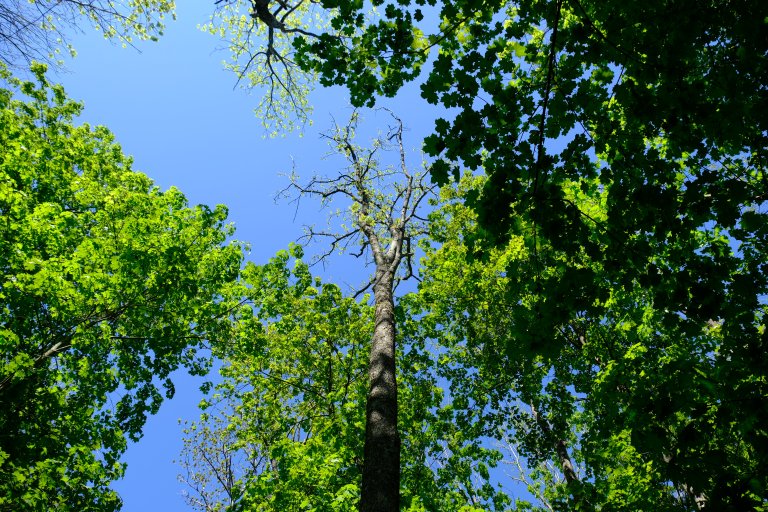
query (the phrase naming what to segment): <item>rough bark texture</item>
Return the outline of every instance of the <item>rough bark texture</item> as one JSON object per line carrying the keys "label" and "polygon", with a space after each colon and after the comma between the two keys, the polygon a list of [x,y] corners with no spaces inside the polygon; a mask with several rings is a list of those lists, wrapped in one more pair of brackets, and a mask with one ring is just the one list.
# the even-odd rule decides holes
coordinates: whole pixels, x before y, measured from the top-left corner
{"label": "rough bark texture", "polygon": [[400,440],[397,428],[397,394],[395,352],[395,326],[393,288],[394,280],[394,271],[388,269],[377,269],[377,279],[374,287],[375,301],[375,328],[372,340],[369,367],[369,391],[367,399],[364,457],[360,511],[365,512],[397,512],[399,508],[400,454]]}

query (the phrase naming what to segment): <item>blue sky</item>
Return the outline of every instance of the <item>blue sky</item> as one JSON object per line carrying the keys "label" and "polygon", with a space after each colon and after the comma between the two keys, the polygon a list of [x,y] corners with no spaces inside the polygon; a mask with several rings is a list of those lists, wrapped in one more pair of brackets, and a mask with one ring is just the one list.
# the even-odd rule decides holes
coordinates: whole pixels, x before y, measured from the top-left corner
{"label": "blue sky", "polygon": [[[220,68],[225,55],[218,40],[195,27],[207,20],[214,2],[184,2],[179,4],[177,22],[169,22],[165,35],[156,43],[138,43],[137,50],[108,43],[97,33],[88,31],[72,40],[79,56],[67,62],[67,70],[52,78],[62,83],[70,96],[85,103],[83,122],[108,126],[126,152],[135,158],[135,169],[150,175],[162,189],[175,185],[185,193],[191,204],[226,204],[237,229],[235,238],[252,243],[251,260],[260,263],[302,235],[302,224],[324,221],[326,213],[306,200],[296,216],[294,206],[284,201],[275,205],[274,194],[289,182],[279,174],[289,172],[294,164],[300,176],[333,172],[340,160],[321,160],[329,150],[317,134],[331,127],[331,116],[343,123],[352,111],[343,90],[319,90],[313,97],[315,126],[308,127],[303,137],[293,134],[277,139],[263,139],[263,128],[253,113],[260,91],[233,90],[236,77]],[[114,485],[123,498],[125,512],[190,510],[180,497],[184,486],[176,480],[180,469],[174,462],[182,448],[180,419],[196,419],[200,395],[197,389],[201,381],[178,373],[175,399],[165,403],[158,414],[148,419],[143,440],[130,446],[124,460],[129,464],[125,478]],[[415,85],[393,100],[382,102],[404,117],[415,165],[420,161],[418,147],[436,115],[419,98]],[[315,268],[326,279],[357,284],[365,278],[358,259],[339,257],[327,269]],[[376,126],[377,115],[368,113],[369,127]]]}

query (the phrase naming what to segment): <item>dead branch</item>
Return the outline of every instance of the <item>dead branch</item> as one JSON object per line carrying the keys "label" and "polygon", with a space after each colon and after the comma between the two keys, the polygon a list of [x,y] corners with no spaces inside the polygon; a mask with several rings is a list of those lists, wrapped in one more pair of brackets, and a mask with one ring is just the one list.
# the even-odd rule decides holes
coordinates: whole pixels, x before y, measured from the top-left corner
{"label": "dead branch", "polygon": [[[365,148],[356,142],[355,135],[360,115],[356,110],[346,124],[341,125],[335,121],[332,129],[321,135],[331,147],[330,155],[341,156],[346,163],[338,173],[331,176],[315,175],[302,185],[294,172],[290,175],[290,183],[277,195],[297,202],[307,196],[319,199],[322,206],[326,207],[334,201],[343,203],[340,208],[341,218],[331,220],[336,224],[325,229],[305,225],[305,233],[299,241],[308,244],[322,239],[326,248],[315,259],[314,264],[325,260],[336,252],[349,252],[353,246],[359,247],[351,253],[358,258],[368,253],[376,264],[388,266],[393,270],[401,268],[397,281],[418,277],[414,271],[414,241],[426,232],[426,215],[419,215],[425,204],[424,199],[435,194],[435,186],[427,182],[425,169],[415,173],[408,168],[402,120],[389,110],[382,109],[395,121],[384,132],[378,134]],[[365,286],[357,290],[356,297],[375,284],[374,280],[370,280]],[[400,268],[401,259],[406,263]]]}

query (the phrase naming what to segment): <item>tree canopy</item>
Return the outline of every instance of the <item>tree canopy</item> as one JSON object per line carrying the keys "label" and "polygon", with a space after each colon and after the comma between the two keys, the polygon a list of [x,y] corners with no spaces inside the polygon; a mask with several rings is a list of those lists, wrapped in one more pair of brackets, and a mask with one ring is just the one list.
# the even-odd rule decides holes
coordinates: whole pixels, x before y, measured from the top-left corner
{"label": "tree canopy", "polygon": [[137,40],[155,39],[163,33],[165,16],[174,16],[175,3],[169,0],[9,0],[4,0],[0,5],[0,62],[25,69],[34,61],[56,62],[62,50],[75,54],[75,49],[68,43],[73,31],[80,31],[86,26],[92,26],[108,39],[117,41],[124,45],[131,45]]}
{"label": "tree canopy", "polygon": [[[298,67],[318,74],[320,84],[346,86],[354,105],[373,105],[380,96],[394,96],[407,82],[419,79],[423,100],[447,108],[423,146],[434,159],[429,172],[438,184],[459,179],[464,169],[488,175],[479,187],[466,187],[463,199],[477,214],[477,226],[458,237],[468,247],[462,265],[489,261],[493,248],[519,243],[528,263],[521,267],[511,258],[499,272],[511,279],[500,297],[510,331],[496,343],[483,343],[465,354],[468,368],[479,369],[475,353],[486,351],[487,364],[498,365],[498,354],[510,353],[536,366],[524,369],[550,388],[554,399],[523,393],[534,425],[552,432],[551,446],[576,438],[585,448],[619,440],[641,458],[622,450],[628,465],[644,464],[651,482],[669,482],[689,495],[685,506],[753,507],[765,504],[767,463],[765,457],[766,387],[765,314],[768,291],[766,189],[766,111],[768,107],[768,8],[764,2],[591,2],[580,0],[501,2],[374,1],[372,11],[363,3],[323,2],[330,29],[311,35],[293,34]],[[568,433],[570,410],[595,421],[581,438]],[[568,481],[574,503],[587,507],[589,501],[572,476]],[[576,349],[582,359],[558,363]],[[465,317],[481,314],[468,304]],[[576,383],[574,375],[582,375],[590,384]],[[617,427],[623,422],[632,426],[626,433]],[[588,485],[599,485],[593,472]]]}
{"label": "tree canopy", "polygon": [[238,275],[242,254],[239,244],[223,245],[233,231],[226,223],[226,208],[189,207],[179,190],[160,191],[147,176],[131,170],[131,159],[124,155],[107,128],[72,124],[82,107],[68,99],[61,87],[48,84],[41,64],[32,68],[37,80],[24,83],[1,71],[6,87],[0,90],[0,183],[0,360],[0,510],[118,510],[121,500],[108,485],[123,474],[124,465],[119,461],[129,439],[139,439],[147,416],[156,412],[164,398],[175,394],[170,373],[183,366],[196,373],[205,372],[208,362],[196,352],[228,332],[231,303],[224,299]]}
{"label": "tree canopy", "polygon": [[[484,260],[471,256],[477,245],[473,232],[480,229],[476,215],[462,200],[489,178],[466,176],[458,187],[443,190],[444,207],[432,214],[432,231],[425,248],[424,278],[412,314],[421,318],[418,326],[446,352],[437,371],[448,382],[463,425],[476,424],[479,431],[523,455],[529,481],[551,505],[564,509],[697,510],[703,506],[726,510],[755,509],[765,504],[765,432],[754,424],[764,415],[764,400],[748,391],[760,370],[720,355],[731,354],[723,318],[691,329],[686,322],[670,322],[654,302],[654,296],[641,286],[629,291],[617,288],[583,311],[549,311],[569,302],[585,273],[603,275],[603,270],[586,256],[566,264],[567,254],[540,244],[534,254],[530,228],[512,236],[506,246],[492,249]],[[605,198],[591,199],[574,186],[568,196],[597,220],[605,218]],[[535,277],[540,271],[560,287],[542,298]],[[753,323],[758,344],[766,329],[761,311]],[[552,316],[552,330],[543,335],[540,315]],[[537,484],[529,479],[543,467],[549,467]]]}
{"label": "tree canopy", "polygon": [[[0,169],[2,335],[0,393],[0,507],[117,509],[120,500],[107,486],[124,471],[118,458],[162,400],[174,392],[169,373],[181,366],[203,373],[207,366],[195,352],[211,343],[223,363],[221,384],[212,389],[203,418],[190,426],[185,454],[191,504],[205,510],[366,510],[366,462],[380,456],[400,481],[386,478],[392,498],[380,510],[506,510],[768,510],[768,300],[768,125],[768,3],[755,0],[550,1],[374,0],[370,3],[332,0],[221,0],[207,29],[229,43],[229,67],[246,86],[267,87],[267,96],[256,110],[281,131],[309,120],[308,94],[313,84],[346,87],[354,106],[371,106],[416,81],[424,101],[442,109],[423,145],[432,180],[443,187],[429,220],[406,210],[414,179],[387,195],[360,178],[359,170],[390,179],[371,157],[394,136],[365,151],[349,142],[350,129],[331,138],[350,165],[336,178],[316,178],[296,190],[326,199],[339,193],[352,201],[342,233],[331,233],[331,249],[359,242],[360,256],[373,249],[375,306],[311,275],[297,245],[263,265],[248,264],[237,283],[241,247],[223,244],[230,234],[224,208],[189,207],[178,190],[159,191],[130,165],[106,129],[72,125],[79,109],[35,67],[36,82],[21,82],[4,75]],[[28,56],[48,48],[58,28],[84,14],[112,37],[151,37],[160,30],[153,16],[171,11],[171,3],[155,1],[3,4],[0,8],[0,55]],[[495,466],[506,463],[539,503],[511,499]],[[393,300],[400,258],[409,258],[404,272],[421,278],[418,290]],[[388,443],[369,450],[366,423],[376,414]],[[405,218],[418,221],[420,245],[405,226]]]}

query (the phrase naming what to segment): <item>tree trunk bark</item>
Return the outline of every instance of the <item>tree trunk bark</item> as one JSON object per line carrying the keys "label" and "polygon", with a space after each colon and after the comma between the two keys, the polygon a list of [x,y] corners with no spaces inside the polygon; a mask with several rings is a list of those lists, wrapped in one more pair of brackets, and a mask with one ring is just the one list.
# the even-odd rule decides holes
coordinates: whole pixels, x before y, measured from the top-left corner
{"label": "tree trunk bark", "polygon": [[551,439],[554,443],[555,450],[559,460],[561,468],[566,479],[567,484],[572,487],[574,483],[579,483],[579,479],[571,459],[568,453],[566,444],[564,440],[555,437],[547,420],[541,416],[535,407],[531,404],[531,410],[535,420],[545,435]]}
{"label": "tree trunk bark", "polygon": [[366,425],[360,508],[361,512],[399,512],[400,440],[397,428],[397,386],[396,382],[394,297],[393,296],[394,271],[391,267],[376,269],[376,283],[374,287],[375,303],[375,325],[371,348],[369,366],[369,387],[366,411]]}

